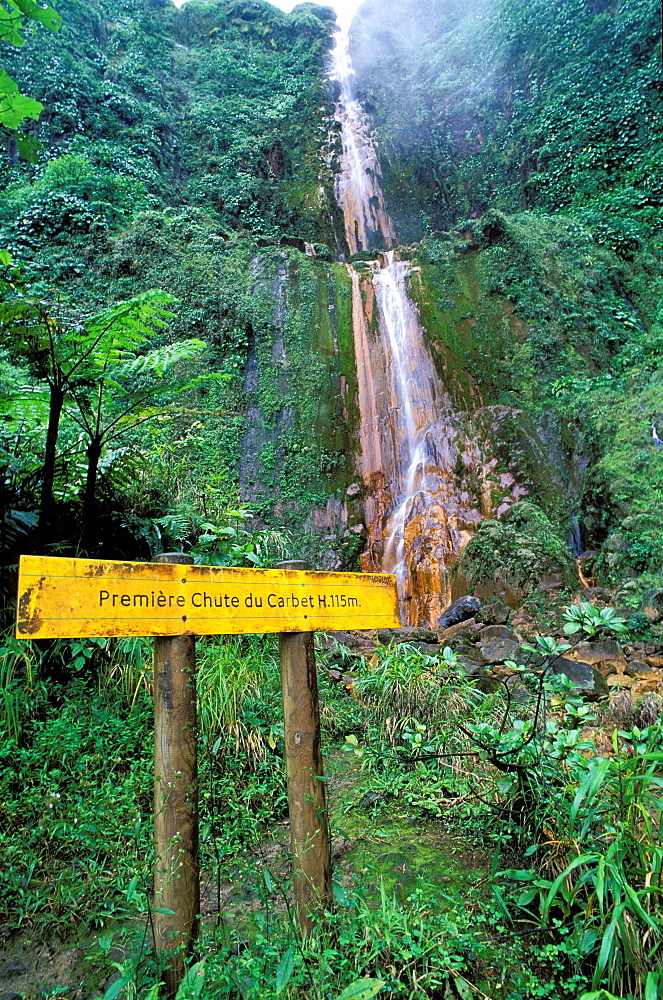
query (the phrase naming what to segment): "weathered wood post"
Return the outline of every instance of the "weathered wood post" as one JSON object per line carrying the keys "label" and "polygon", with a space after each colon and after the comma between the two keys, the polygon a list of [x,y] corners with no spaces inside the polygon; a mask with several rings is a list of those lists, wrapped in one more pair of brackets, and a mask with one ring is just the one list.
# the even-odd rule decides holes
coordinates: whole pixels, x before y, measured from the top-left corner
{"label": "weathered wood post", "polygon": [[[154,712],[155,716],[154,793],[155,860],[154,875],[154,922],[155,950],[159,955],[177,949],[164,973],[167,997],[174,996],[184,974],[185,960],[190,953],[198,931],[200,886],[199,877],[196,696],[195,679],[195,639],[192,635],[154,638]],[[193,563],[193,557],[180,553],[167,553],[156,557],[155,562],[188,565]],[[172,915],[158,910],[172,910]]]}
{"label": "weathered wood post", "polygon": [[[311,631],[279,634],[280,669],[284,712],[286,767],[293,871],[293,889],[299,924],[304,934],[309,934],[313,927],[313,914],[332,907],[330,843],[321,744],[321,735],[315,655]],[[276,569],[305,570],[307,566],[305,562],[288,561],[277,564]]]}

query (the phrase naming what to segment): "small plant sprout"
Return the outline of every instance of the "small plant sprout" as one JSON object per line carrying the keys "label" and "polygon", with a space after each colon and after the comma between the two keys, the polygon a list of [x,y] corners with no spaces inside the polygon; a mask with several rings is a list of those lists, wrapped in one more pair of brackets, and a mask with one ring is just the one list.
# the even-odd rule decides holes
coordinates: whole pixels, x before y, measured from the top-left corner
{"label": "small plant sprout", "polygon": [[350,734],[345,736],[345,744],[343,747],[344,752],[352,753],[361,760],[364,755],[364,750],[359,747],[357,735]]}
{"label": "small plant sprout", "polygon": [[563,627],[566,635],[573,635],[580,631],[591,638],[601,634],[623,634],[628,631],[626,620],[617,615],[615,608],[607,608],[599,609],[587,602],[581,602],[579,606],[575,605],[566,606],[563,610],[562,617],[566,623]]}
{"label": "small plant sprout", "polygon": [[570,644],[559,641],[557,638],[549,636],[536,636],[536,645],[526,644],[521,644],[521,649],[531,654],[542,654],[549,657],[559,655],[571,648]]}

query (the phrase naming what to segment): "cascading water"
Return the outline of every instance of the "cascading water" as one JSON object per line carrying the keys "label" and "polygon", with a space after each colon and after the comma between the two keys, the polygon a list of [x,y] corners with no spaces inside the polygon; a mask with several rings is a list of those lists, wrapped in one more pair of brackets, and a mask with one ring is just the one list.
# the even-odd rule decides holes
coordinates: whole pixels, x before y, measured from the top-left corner
{"label": "cascading water", "polygon": [[[370,539],[362,560],[364,570],[394,572],[398,579],[402,620],[409,624],[434,624],[452,595],[448,567],[475,529],[481,515],[454,476],[462,430],[426,346],[418,312],[406,289],[412,267],[398,258],[397,251],[390,249],[368,265],[370,272],[362,276],[348,264],[353,289],[353,322],[361,421],[362,473],[367,489],[365,516]],[[379,161],[370,135],[368,118],[353,94],[348,32],[338,34],[329,78],[336,87],[335,117],[341,127],[342,152],[335,193],[344,216],[346,237],[351,253],[394,247],[395,233],[381,189]],[[462,460],[466,468],[480,461],[477,447],[464,440]]]}
{"label": "cascading water", "polygon": [[378,157],[370,136],[368,120],[360,104],[353,95],[352,80],[354,76],[349,49],[349,35],[346,29],[337,35],[330,78],[338,88],[335,116],[341,127],[342,146],[341,169],[336,182],[336,199],[344,214],[346,238],[352,254],[378,247],[392,247],[395,242],[393,224],[388,214],[380,184],[381,172]]}

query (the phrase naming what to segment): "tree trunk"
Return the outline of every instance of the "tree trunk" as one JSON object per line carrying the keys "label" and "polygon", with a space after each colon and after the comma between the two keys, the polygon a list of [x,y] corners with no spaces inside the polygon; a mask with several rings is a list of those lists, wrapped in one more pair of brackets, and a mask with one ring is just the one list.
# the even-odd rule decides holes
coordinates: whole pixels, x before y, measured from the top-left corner
{"label": "tree trunk", "polygon": [[61,387],[51,387],[49,406],[49,416],[44,456],[42,483],[38,528],[38,532],[41,544],[44,544],[50,523],[53,509],[53,491],[57,444],[60,418],[64,402],[65,394]]}
{"label": "tree trunk", "polygon": [[87,448],[88,465],[84,492],[82,517],[83,523],[83,537],[87,542],[94,513],[97,475],[102,449],[102,440],[101,436],[95,436],[91,440]]}

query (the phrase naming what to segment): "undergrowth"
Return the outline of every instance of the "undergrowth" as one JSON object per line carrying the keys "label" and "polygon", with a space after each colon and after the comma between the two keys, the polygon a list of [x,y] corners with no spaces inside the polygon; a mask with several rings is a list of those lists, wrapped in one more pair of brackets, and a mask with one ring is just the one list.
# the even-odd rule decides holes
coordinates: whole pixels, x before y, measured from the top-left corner
{"label": "undergrowth", "polygon": [[[325,652],[318,653],[325,747],[361,769],[346,810],[362,810],[368,823],[396,816],[413,827],[426,822],[493,857],[478,892],[440,884],[420,873],[410,886],[386,889],[378,861],[370,860],[348,880],[335,876],[335,910],[307,941],[299,937],[291,915],[287,884],[260,859],[265,834],[287,815],[279,673],[274,640],[262,636],[199,642],[201,865],[220,895],[221,880],[251,888],[247,913],[232,925],[221,915],[206,924],[181,997],[333,999],[379,995],[402,997],[578,1000],[581,994],[650,1000],[657,995],[663,956],[661,921],[663,727],[653,701],[647,720],[618,718],[584,703],[567,681],[551,675],[550,664],[575,638],[625,633],[623,620],[586,605],[564,612],[569,644],[545,637],[523,650],[523,665],[512,664],[510,684],[467,680],[449,648],[434,658],[409,645],[382,647],[367,661],[354,658],[353,697],[328,678]],[[56,651],[63,663],[69,653],[70,678],[57,680],[47,653],[6,639],[2,650],[6,682],[0,753],[0,834],[5,873],[2,907],[7,932],[87,934],[98,969],[111,969],[113,944],[122,941],[127,958],[117,963],[121,985],[105,993],[154,1000],[160,976],[149,950],[152,780],[152,731],[148,645],[137,641],[62,644]],[[613,728],[611,752],[598,752],[592,737],[595,711]]]}

